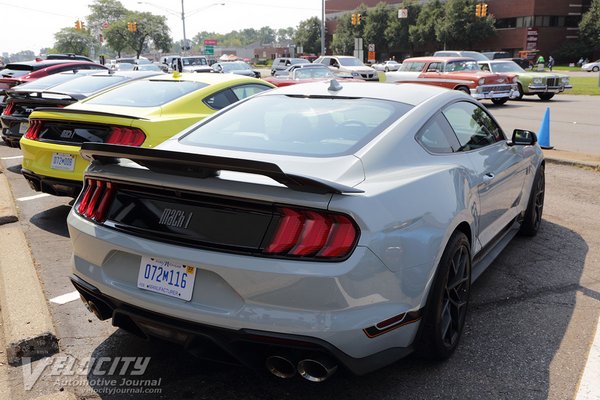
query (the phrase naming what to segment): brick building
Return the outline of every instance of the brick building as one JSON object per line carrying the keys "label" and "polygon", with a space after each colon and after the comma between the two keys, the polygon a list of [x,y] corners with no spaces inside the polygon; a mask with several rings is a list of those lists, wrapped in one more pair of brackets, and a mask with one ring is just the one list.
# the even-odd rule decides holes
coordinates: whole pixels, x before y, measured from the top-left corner
{"label": "brick building", "polygon": [[[579,35],[578,25],[584,12],[588,10],[591,0],[484,0],[488,7],[488,13],[494,15],[496,22],[497,36],[475,44],[473,50],[506,50],[517,56],[519,51],[536,49],[545,55],[551,54],[567,42],[577,40]],[[368,7],[374,7],[382,0],[326,0],[325,5],[325,15],[327,30],[327,44],[331,38],[331,34],[335,32],[336,17],[352,11],[364,4]],[[400,4],[402,0],[389,0],[383,1],[392,6]]]}

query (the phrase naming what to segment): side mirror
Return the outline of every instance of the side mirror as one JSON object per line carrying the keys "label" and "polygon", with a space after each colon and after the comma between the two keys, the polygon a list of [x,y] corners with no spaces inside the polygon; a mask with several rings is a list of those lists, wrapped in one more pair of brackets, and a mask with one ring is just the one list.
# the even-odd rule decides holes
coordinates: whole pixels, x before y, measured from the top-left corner
{"label": "side mirror", "polygon": [[514,129],[510,145],[534,145],[537,141],[537,135],[533,132],[528,130],[520,129]]}

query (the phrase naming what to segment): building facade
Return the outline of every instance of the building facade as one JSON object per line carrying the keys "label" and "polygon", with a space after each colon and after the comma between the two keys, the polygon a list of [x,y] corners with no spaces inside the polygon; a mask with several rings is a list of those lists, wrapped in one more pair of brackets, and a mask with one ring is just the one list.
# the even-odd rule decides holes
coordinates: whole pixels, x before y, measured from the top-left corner
{"label": "building facade", "polygon": [[[578,26],[584,13],[589,9],[591,0],[484,0],[487,5],[488,14],[492,14],[496,20],[497,35],[484,41],[476,42],[471,50],[488,51],[504,50],[518,56],[521,51],[532,50],[545,55],[551,54],[568,42],[578,40],[579,36]],[[357,9],[362,4],[372,8],[382,0],[326,0],[325,5],[325,15],[327,31],[327,39],[331,40],[332,35],[335,31],[335,22],[337,17]],[[390,6],[397,6],[403,2],[400,0],[386,0]]]}

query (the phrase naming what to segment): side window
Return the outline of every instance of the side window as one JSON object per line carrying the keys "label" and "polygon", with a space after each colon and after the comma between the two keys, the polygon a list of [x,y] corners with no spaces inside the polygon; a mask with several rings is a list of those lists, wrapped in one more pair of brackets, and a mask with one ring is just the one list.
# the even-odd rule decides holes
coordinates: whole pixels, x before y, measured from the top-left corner
{"label": "side window", "polygon": [[486,71],[490,71],[490,68],[488,64],[487,63],[484,63],[480,64],[480,66],[481,70]]}
{"label": "side window", "polygon": [[232,90],[238,99],[239,100],[243,99],[271,88],[271,87],[264,85],[252,84],[247,85],[242,85],[232,88]]}
{"label": "side window", "polygon": [[460,145],[457,139],[445,118],[440,114],[438,114],[430,119],[425,125],[417,134],[415,138],[423,147],[432,153],[444,154],[445,153],[451,153],[459,150]]}
{"label": "side window", "polygon": [[237,101],[238,99],[231,89],[225,89],[210,96],[206,97],[203,101],[207,106],[214,109],[219,110],[226,107],[231,104]]}
{"label": "side window", "polygon": [[437,62],[432,62],[434,63],[429,64],[426,71],[429,72],[433,72],[440,71],[441,69],[441,64]]}
{"label": "side window", "polygon": [[457,102],[447,107],[443,113],[455,134],[460,144],[459,151],[468,151],[473,150],[505,140],[504,134],[500,128],[482,108],[470,102]]}

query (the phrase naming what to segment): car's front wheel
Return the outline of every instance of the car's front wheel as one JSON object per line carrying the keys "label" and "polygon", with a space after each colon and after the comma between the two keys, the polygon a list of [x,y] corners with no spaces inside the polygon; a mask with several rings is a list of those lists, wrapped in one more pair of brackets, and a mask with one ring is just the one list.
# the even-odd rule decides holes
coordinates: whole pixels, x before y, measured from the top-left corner
{"label": "car's front wheel", "polygon": [[471,282],[471,254],[469,241],[464,233],[456,230],[451,237],[441,258],[433,285],[431,289],[426,307],[418,350],[424,355],[440,360],[448,359],[456,349],[464,327],[470,294]]}
{"label": "car's front wheel", "polygon": [[542,93],[537,96],[543,101],[547,101],[554,97],[554,93]]}
{"label": "car's front wheel", "polygon": [[592,69],[593,72],[598,72],[600,69],[600,67],[596,66],[595,65]]}
{"label": "car's front wheel", "polygon": [[505,104],[508,100],[508,98],[504,97],[506,98],[496,98],[492,99],[492,103],[496,105],[501,105]]}
{"label": "car's front wheel", "polygon": [[545,169],[543,163],[536,172],[531,191],[527,209],[526,209],[520,229],[520,233],[527,236],[535,236],[537,233],[541,224],[544,204],[545,190]]}
{"label": "car's front wheel", "polygon": [[516,98],[517,100],[521,100],[523,98],[524,92],[523,88],[520,82],[517,84],[518,88],[518,96]]}

